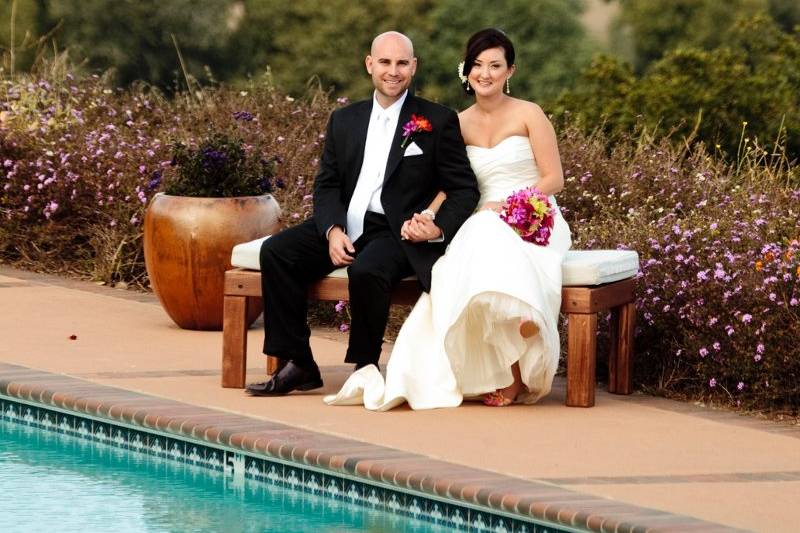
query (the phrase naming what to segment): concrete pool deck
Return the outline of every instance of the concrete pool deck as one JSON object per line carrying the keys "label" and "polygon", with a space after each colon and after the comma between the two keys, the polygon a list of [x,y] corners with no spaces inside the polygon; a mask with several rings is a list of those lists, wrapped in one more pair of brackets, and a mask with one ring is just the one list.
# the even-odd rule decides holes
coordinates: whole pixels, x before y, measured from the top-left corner
{"label": "concrete pool deck", "polygon": [[[221,332],[182,331],[173,324],[152,295],[101,287],[94,284],[25,272],[0,265],[0,362],[77,377],[97,383],[399,450],[447,462],[550,485],[618,502],[689,516],[733,527],[761,531],[796,531],[795,503],[800,500],[800,428],[642,395],[613,396],[598,389],[596,406],[590,410],[564,407],[564,381],[557,378],[553,393],[537,405],[494,410],[473,403],[454,409],[415,412],[403,407],[388,413],[373,413],[358,407],[327,407],[320,396],[336,391],[352,369],[342,363],[347,336],[334,331],[315,330],[312,344],[325,381],[324,390],[278,398],[249,398],[241,390],[220,388]],[[263,379],[263,359],[258,356],[263,333],[256,327],[249,332],[248,382]],[[387,345],[383,358],[387,361],[392,345]]]}

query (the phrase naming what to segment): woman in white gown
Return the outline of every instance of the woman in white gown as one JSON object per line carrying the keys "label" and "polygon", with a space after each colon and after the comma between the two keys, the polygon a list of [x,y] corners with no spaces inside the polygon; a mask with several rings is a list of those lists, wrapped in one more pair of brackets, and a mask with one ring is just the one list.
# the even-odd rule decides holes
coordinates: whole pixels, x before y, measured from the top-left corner
{"label": "woman in white gown", "polygon": [[[459,115],[467,153],[481,189],[480,210],[465,222],[433,269],[431,293],[423,293],[399,333],[388,364],[385,382],[376,366],[370,364],[351,375],[338,394],[324,397],[329,405],[363,405],[371,410],[387,410],[406,402],[414,409],[456,407],[466,398],[481,397],[486,405],[505,406],[513,402],[533,403],[549,392],[559,358],[558,314],[561,302],[561,262],[571,243],[569,227],[561,215],[553,197],[564,185],[555,132],[539,105],[510,97],[506,92],[515,69],[513,44],[500,30],[486,29],[474,34],[468,42],[465,63],[459,67],[466,92],[475,95],[475,103]],[[555,224],[547,247],[523,241],[498,215],[505,199],[513,192],[534,186],[549,197],[555,211]],[[442,196],[430,206],[435,216],[418,214],[403,227],[403,238],[419,241],[435,218]]]}

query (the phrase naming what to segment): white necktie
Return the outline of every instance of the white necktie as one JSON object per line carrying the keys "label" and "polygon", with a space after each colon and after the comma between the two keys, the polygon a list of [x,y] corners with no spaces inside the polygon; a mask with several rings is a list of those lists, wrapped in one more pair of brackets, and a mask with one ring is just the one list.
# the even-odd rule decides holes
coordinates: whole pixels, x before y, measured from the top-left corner
{"label": "white necktie", "polygon": [[360,176],[349,205],[347,215],[347,233],[353,243],[363,234],[363,223],[366,212],[373,195],[378,188],[382,186],[383,174],[387,161],[390,143],[388,138],[390,118],[387,113],[381,112],[376,118],[374,143],[365,147],[366,150],[376,150],[375,154],[367,154],[364,164],[372,164],[372,168],[368,169],[367,175]]}

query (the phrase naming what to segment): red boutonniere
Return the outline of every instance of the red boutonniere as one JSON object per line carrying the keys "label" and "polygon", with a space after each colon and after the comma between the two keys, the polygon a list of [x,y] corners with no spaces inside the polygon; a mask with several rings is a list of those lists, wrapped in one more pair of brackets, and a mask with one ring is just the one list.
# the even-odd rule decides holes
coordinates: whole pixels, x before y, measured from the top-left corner
{"label": "red boutonniere", "polygon": [[403,127],[403,140],[401,144],[401,148],[405,148],[406,144],[411,140],[415,133],[422,131],[423,132],[432,132],[432,126],[429,120],[425,117],[421,115],[412,114],[411,119]]}

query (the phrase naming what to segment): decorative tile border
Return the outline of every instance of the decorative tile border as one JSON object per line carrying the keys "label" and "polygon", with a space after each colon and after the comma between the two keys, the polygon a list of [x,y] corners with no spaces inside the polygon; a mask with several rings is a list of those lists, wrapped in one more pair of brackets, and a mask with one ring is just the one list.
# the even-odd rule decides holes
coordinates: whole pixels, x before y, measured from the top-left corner
{"label": "decorative tile border", "polygon": [[133,429],[16,401],[0,394],[0,420],[88,441],[161,459],[198,467],[232,477],[234,481],[246,479],[286,489],[310,494],[372,509],[404,516],[463,531],[526,532],[545,532],[574,531],[571,529],[558,529],[526,522],[424,498],[342,477],[277,462],[230,450],[185,441],[160,434]]}
{"label": "decorative tile border", "polygon": [[578,531],[732,531],[726,527],[695,519],[629,505],[557,487],[435,460],[416,454],[327,435],[280,424],[155,397],[0,362],[0,419],[64,434],[199,467],[220,475],[232,476],[234,481],[251,480],[467,531],[550,533]]}

